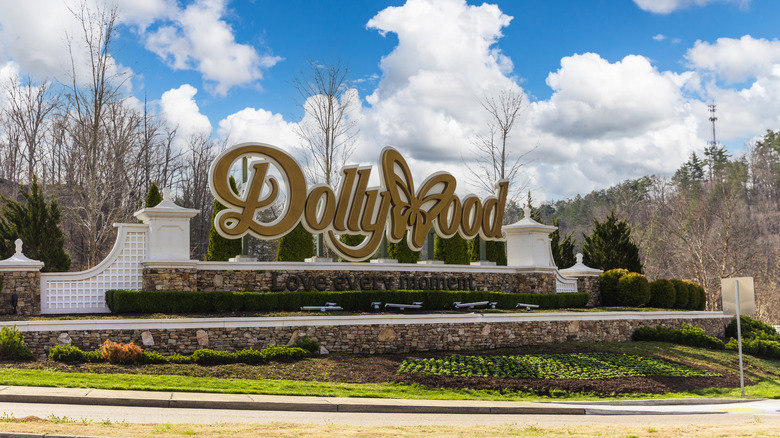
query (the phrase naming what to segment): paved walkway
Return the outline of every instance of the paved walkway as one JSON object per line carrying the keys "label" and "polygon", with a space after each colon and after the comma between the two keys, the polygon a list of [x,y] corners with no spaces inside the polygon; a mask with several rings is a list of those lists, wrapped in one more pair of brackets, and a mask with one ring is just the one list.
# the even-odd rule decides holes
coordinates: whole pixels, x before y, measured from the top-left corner
{"label": "paved walkway", "polygon": [[739,411],[780,413],[780,400],[762,400],[684,399],[620,401],[554,402],[439,400],[281,396],[272,395],[142,391],[8,386],[0,386],[0,402],[15,403],[33,403],[147,407],[190,409],[221,409],[244,410],[374,413],[493,414],[583,415],[633,415],[712,414]]}

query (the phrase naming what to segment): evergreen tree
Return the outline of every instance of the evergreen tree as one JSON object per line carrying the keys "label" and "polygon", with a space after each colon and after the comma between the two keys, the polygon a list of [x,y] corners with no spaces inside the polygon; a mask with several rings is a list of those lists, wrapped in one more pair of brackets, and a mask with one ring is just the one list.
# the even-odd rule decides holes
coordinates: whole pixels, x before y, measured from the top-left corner
{"label": "evergreen tree", "polygon": [[[339,241],[345,245],[353,247],[359,245],[364,241],[365,237],[364,235],[341,234],[339,237]],[[347,262],[349,261],[339,256],[339,262]],[[370,258],[363,261],[364,262],[369,262]]]}
{"label": "evergreen tree", "polygon": [[[498,266],[506,266],[507,264],[505,245],[505,241],[493,241],[487,240],[485,243],[485,257],[487,261],[495,262]],[[475,262],[480,260],[479,247],[479,242],[477,238],[475,238],[468,241],[469,261]]]}
{"label": "evergreen tree", "polygon": [[568,268],[574,265],[576,262],[574,251],[574,243],[572,240],[572,233],[567,234],[561,238],[560,234],[559,220],[553,218],[553,225],[559,228],[550,234],[551,242],[551,249],[556,266],[562,269]]}
{"label": "evergreen tree", "polygon": [[145,199],[145,203],[144,207],[154,207],[163,201],[162,197],[157,186],[155,182],[152,182],[146,197]]}
{"label": "evergreen tree", "polygon": [[[218,212],[224,210],[226,207],[216,200],[214,200],[211,219],[211,225],[209,235],[208,249],[205,257],[205,261],[227,261],[231,258],[241,254],[242,247],[241,243],[241,239],[227,239],[218,234],[215,227],[215,218]],[[156,186],[153,182],[147,198],[147,206],[150,202],[150,197],[153,202],[153,190],[159,196]],[[231,175],[229,182],[231,190],[238,195],[238,191],[235,180]]]}
{"label": "evergreen tree", "polygon": [[59,224],[61,217],[60,210],[55,199],[47,203],[41,187],[38,183],[37,177],[33,176],[33,181],[29,192],[20,187],[19,192],[25,203],[15,201],[0,195],[0,199],[3,203],[2,212],[0,219],[0,252],[3,258],[11,257],[15,250],[15,239],[22,239],[24,246],[24,253],[27,257],[44,262],[43,272],[66,272],[70,267],[71,261],[70,257],[64,250],[64,236]]}
{"label": "evergreen tree", "polygon": [[412,251],[409,247],[407,241],[407,230],[404,234],[403,238],[397,243],[392,243],[388,242],[388,254],[390,258],[398,260],[399,263],[416,263],[420,258],[420,251]]}
{"label": "evergreen tree", "polygon": [[467,241],[458,234],[456,233],[452,238],[444,239],[437,235],[435,239],[434,252],[434,259],[443,261],[446,264],[460,264],[465,265],[469,264],[469,258]]}
{"label": "evergreen tree", "polygon": [[613,210],[603,223],[593,218],[593,228],[590,235],[584,235],[583,262],[588,266],[601,269],[605,271],[618,268],[626,269],[631,272],[642,273],[642,264],[640,260],[638,247],[631,240],[630,227],[625,220],[618,221]]}
{"label": "evergreen tree", "polygon": [[307,258],[313,257],[314,253],[314,245],[313,236],[299,223],[292,231],[280,238],[276,257],[276,261],[303,261]]}

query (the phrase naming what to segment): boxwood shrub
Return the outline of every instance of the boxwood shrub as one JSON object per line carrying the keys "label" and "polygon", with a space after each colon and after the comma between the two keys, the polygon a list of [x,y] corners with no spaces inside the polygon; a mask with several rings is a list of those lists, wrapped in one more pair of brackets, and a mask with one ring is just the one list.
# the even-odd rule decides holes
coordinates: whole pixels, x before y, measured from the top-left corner
{"label": "boxwood shrub", "polygon": [[650,327],[642,327],[634,331],[632,335],[632,340],[637,341],[646,341],[667,342],[684,345],[714,349],[724,349],[724,343],[720,340],[714,337],[706,335],[703,329],[683,323],[680,329],[674,329],[662,326]]}
{"label": "boxwood shrub", "polygon": [[500,309],[514,309],[518,302],[536,304],[545,309],[584,307],[589,299],[588,293],[531,294],[523,294],[500,292],[421,290],[334,291],[260,292],[233,292],[215,291],[211,292],[151,291],[110,290],[106,292],[106,301],[110,310],[114,313],[198,313],[243,312],[299,311],[302,306],[313,305],[321,305],[327,302],[335,302],[346,311],[367,311],[373,302],[392,303],[423,302],[423,310],[451,310],[453,302],[495,301]]}
{"label": "boxwood shrub", "polygon": [[637,307],[645,305],[650,300],[650,289],[648,281],[644,275],[637,273],[630,273],[621,277],[618,281],[618,288],[619,292],[617,302],[619,306]]}
{"label": "boxwood shrub", "polygon": [[601,303],[602,306],[616,306],[620,305],[618,283],[621,277],[628,274],[630,272],[625,269],[612,269],[600,274],[600,281]]}
{"label": "boxwood shrub", "polygon": [[671,308],[674,306],[676,298],[676,291],[673,283],[667,279],[659,279],[650,283],[650,299],[648,303],[648,307],[661,308]]}
{"label": "boxwood shrub", "polygon": [[690,290],[687,283],[685,281],[677,279],[670,280],[673,284],[675,288],[676,293],[676,297],[674,307],[676,309],[686,309],[689,301],[690,294]]}

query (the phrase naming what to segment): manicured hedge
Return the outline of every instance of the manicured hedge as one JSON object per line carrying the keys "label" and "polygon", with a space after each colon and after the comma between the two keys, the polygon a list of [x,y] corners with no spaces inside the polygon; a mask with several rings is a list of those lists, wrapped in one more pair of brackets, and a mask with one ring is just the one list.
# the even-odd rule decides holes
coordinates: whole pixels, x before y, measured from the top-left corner
{"label": "manicured hedge", "polygon": [[650,283],[651,296],[648,305],[649,307],[658,308],[672,308],[676,300],[676,290],[673,283],[669,280],[665,279],[659,279]]}
{"label": "manicured hedge", "polygon": [[617,305],[623,306],[634,307],[644,306],[650,300],[650,289],[648,281],[644,275],[637,273],[630,273],[620,277],[618,281],[618,287],[619,293]]}
{"label": "manicured hedge", "polygon": [[524,294],[497,292],[420,290],[335,291],[262,292],[232,292],[216,291],[212,292],[148,291],[112,290],[106,292],[106,302],[112,313],[195,313],[240,312],[297,311],[303,306],[321,305],[327,302],[335,302],[346,311],[365,311],[371,309],[371,302],[394,303],[423,302],[423,310],[451,310],[453,302],[495,301],[500,309],[514,309],[517,303],[536,304],[545,309],[584,307],[589,299],[588,293]]}
{"label": "manicured hedge", "polygon": [[620,278],[630,273],[625,269],[612,269],[600,274],[600,281],[601,303],[604,306],[618,306],[620,302],[620,293],[618,285]]}
{"label": "manicured hedge", "polygon": [[632,340],[637,341],[646,341],[667,342],[684,345],[714,349],[724,349],[724,343],[720,340],[714,337],[706,335],[703,329],[699,327],[690,325],[683,323],[680,329],[674,329],[662,326],[650,327],[642,327],[634,331],[632,335]]}
{"label": "manicured hedge", "polygon": [[[243,363],[252,365],[263,364],[269,362],[290,362],[303,359],[313,354],[297,344],[293,346],[281,346],[269,345],[260,350],[250,349],[239,350],[235,352],[219,351],[208,349],[200,349],[187,356],[175,354],[167,358],[156,352],[144,351],[132,360],[123,363],[142,363],[151,364],[174,363],[178,364],[187,363],[195,363],[201,365],[213,365]],[[62,345],[56,345],[49,350],[49,358],[55,361],[71,363],[96,362],[112,361],[101,350],[85,352],[74,346]],[[318,349],[320,344],[314,343]]]}

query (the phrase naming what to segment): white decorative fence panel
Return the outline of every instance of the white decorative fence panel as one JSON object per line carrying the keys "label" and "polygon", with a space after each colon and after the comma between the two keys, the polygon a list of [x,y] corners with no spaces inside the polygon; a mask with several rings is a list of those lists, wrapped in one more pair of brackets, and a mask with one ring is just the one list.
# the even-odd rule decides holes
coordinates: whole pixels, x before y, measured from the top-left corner
{"label": "white decorative fence panel", "polygon": [[556,269],[555,273],[556,279],[556,293],[574,293],[578,292],[577,282],[575,278],[570,278],[562,276]]}
{"label": "white decorative fence panel", "polygon": [[41,273],[41,314],[110,313],[105,301],[105,291],[112,289],[142,289],[142,262],[147,258],[148,224],[114,224],[118,227],[117,240],[109,255],[101,263],[86,271],[67,273]]}

